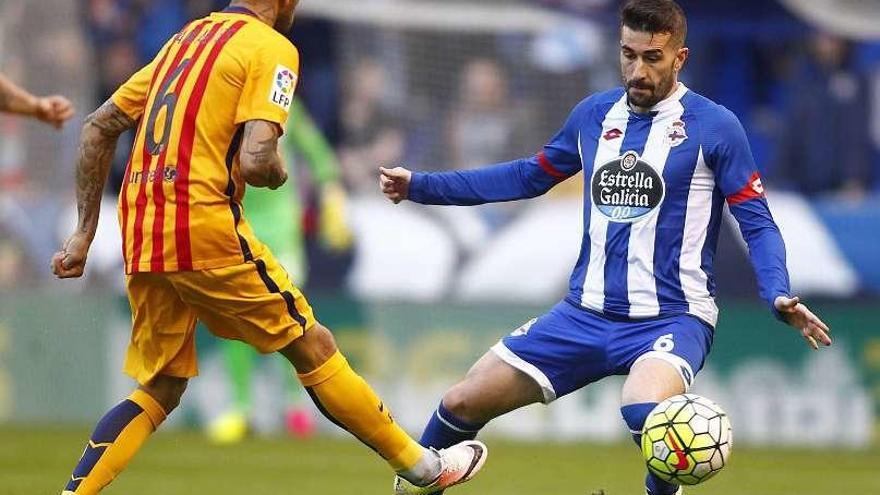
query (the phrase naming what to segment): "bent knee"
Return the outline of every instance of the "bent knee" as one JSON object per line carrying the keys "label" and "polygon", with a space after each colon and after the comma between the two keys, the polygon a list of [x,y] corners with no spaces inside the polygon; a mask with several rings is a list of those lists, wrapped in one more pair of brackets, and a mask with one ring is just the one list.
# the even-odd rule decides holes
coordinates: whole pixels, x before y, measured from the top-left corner
{"label": "bent knee", "polygon": [[330,330],[318,322],[301,336],[279,351],[294,366],[298,373],[303,374],[313,371],[325,363],[338,351],[335,340]]}
{"label": "bent knee", "polygon": [[681,373],[668,361],[656,359],[648,359],[634,365],[623,387],[621,401],[623,405],[643,403],[658,403],[672,396],[685,393],[688,385]]}
{"label": "bent knee", "polygon": [[152,380],[149,384],[140,387],[156,400],[162,407],[166,414],[170,414],[173,410],[177,408],[188,384],[188,379],[184,378],[159,375]]}
{"label": "bent knee", "polygon": [[444,395],[442,401],[444,408],[458,418],[469,423],[486,423],[492,419],[491,415],[481,406],[479,398],[480,396],[479,391],[472,387],[468,386],[467,382],[462,382],[449,389]]}

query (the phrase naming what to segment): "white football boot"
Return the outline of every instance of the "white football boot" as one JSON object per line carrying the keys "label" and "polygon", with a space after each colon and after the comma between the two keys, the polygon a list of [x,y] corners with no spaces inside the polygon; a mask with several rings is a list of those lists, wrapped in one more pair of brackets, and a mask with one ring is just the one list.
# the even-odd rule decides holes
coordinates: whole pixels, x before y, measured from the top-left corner
{"label": "white football boot", "polygon": [[395,476],[394,487],[394,495],[426,495],[436,493],[451,487],[471,480],[480,470],[484,464],[488,453],[487,447],[481,442],[472,440],[462,442],[446,449],[441,449],[436,451],[440,459],[441,469],[440,474],[431,484],[424,486],[416,486],[399,476]]}

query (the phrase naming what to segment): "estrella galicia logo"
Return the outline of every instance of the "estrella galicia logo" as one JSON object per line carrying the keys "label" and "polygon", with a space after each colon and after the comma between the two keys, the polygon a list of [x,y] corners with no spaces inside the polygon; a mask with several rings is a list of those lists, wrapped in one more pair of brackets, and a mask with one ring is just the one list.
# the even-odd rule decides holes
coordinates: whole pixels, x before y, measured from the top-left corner
{"label": "estrella galicia logo", "polygon": [[625,223],[634,222],[648,215],[662,203],[665,193],[665,185],[661,176],[634,151],[628,151],[621,156],[600,166],[593,174],[591,188],[592,200],[597,209],[612,221]]}

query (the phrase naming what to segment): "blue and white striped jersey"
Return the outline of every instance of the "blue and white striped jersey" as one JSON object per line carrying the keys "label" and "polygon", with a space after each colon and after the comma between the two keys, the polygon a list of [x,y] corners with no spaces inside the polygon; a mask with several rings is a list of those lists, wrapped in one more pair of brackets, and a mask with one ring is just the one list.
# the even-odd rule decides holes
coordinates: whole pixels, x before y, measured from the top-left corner
{"label": "blue and white striped jersey", "polygon": [[790,293],[783,240],[766,204],[761,181],[743,129],[733,112],[679,85],[676,91],[645,114],[631,111],[623,87],[590,96],[576,107],[563,127],[537,156],[473,170],[413,175],[408,198],[418,203],[467,205],[536,197],[579,171],[584,170],[584,233],[580,254],[570,280],[568,301],[612,318],[639,319],[689,313],[714,326],[717,320],[713,267],[723,207],[726,200],[748,244],[761,295],[772,307],[774,298]]}

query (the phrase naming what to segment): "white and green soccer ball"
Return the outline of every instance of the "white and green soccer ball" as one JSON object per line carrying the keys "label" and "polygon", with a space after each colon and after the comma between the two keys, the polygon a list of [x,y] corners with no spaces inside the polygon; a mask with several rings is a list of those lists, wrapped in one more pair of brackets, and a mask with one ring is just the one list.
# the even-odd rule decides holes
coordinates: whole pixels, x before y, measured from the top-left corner
{"label": "white and green soccer ball", "polygon": [[728,415],[716,404],[707,398],[692,394],[675,395],[658,404],[649,415],[642,431],[641,447],[648,469],[663,480],[682,485],[693,485],[701,483],[713,477],[730,461],[732,434]]}

